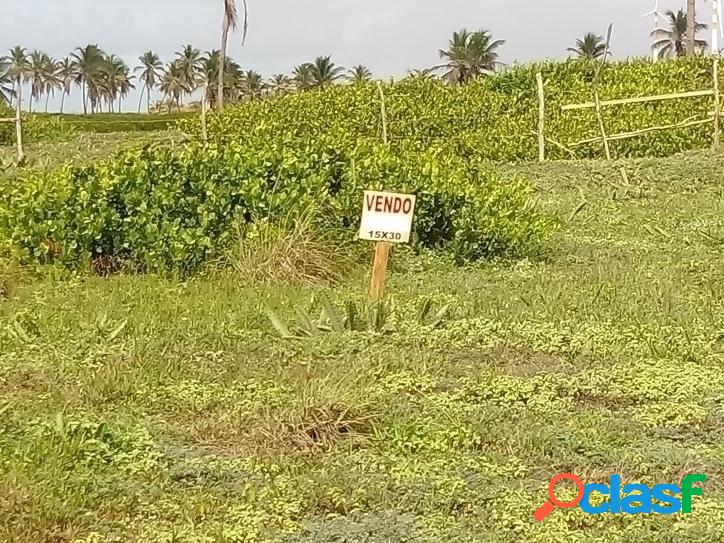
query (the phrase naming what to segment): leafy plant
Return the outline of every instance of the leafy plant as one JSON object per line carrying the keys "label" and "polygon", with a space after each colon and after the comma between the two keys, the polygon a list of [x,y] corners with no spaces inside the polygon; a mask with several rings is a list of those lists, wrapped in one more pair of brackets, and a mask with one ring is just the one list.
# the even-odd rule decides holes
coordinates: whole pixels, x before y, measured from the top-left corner
{"label": "leafy plant", "polygon": [[[267,307],[266,314],[271,324],[280,337],[287,339],[310,337],[323,333],[338,333],[371,331],[379,333],[388,329],[391,324],[394,308],[391,302],[385,300],[375,303],[361,306],[350,300],[346,302],[342,310],[336,306],[328,294],[321,292],[316,300],[312,300],[312,309],[316,306],[317,300],[322,309],[318,319],[314,319],[309,312],[295,306],[293,310],[297,318],[296,324],[290,325],[285,321],[274,311]],[[435,328],[441,326],[450,313],[450,306],[446,305],[434,312],[433,301],[426,298],[421,304],[416,316],[419,324],[426,327]]]}

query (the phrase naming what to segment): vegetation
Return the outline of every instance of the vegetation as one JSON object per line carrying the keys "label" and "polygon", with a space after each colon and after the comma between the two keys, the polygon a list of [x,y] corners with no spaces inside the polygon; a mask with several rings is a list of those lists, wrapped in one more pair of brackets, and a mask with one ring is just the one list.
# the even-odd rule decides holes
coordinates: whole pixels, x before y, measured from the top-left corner
{"label": "vegetation", "polygon": [[[543,71],[547,104],[546,135],[549,139],[548,154],[551,159],[601,157],[600,129],[593,110],[561,111],[563,105],[594,101],[590,85],[599,64],[585,61],[572,61],[515,67],[498,74],[461,86],[447,86],[417,74],[397,83],[384,85],[390,138],[394,148],[441,146],[460,157],[482,157],[501,162],[536,160],[538,156],[536,132],[537,116],[536,72]],[[334,87],[322,93],[304,93],[255,104],[245,104],[209,119],[209,136],[219,142],[240,141],[251,147],[273,145],[293,146],[298,141],[317,149],[356,147],[359,141],[379,140],[381,136],[380,101],[378,90],[374,85]],[[599,92],[602,100],[706,89],[712,89],[712,62],[701,57],[656,63],[644,60],[607,64],[600,75]],[[710,117],[713,105],[710,97],[606,108],[602,112],[605,127],[610,134]],[[687,150],[710,147],[712,139],[712,124],[703,124],[674,130],[649,132],[637,138],[610,142],[614,156],[630,157],[651,155],[664,156]],[[184,131],[200,135],[199,123],[185,123]]]}
{"label": "vegetation", "polygon": [[491,73],[499,66],[497,50],[504,44],[505,40],[495,40],[489,31],[483,30],[471,33],[464,29],[459,32],[455,32],[446,50],[440,50],[440,57],[446,62],[440,67],[446,71],[441,78],[450,83],[462,84],[482,75]]}
{"label": "vegetation", "polygon": [[10,63],[4,60],[0,60],[0,104],[7,104],[11,103],[11,99],[14,92],[12,86],[13,82],[10,72]]}
{"label": "vegetation", "polygon": [[415,236],[417,247],[445,249],[459,262],[495,257],[532,254],[551,231],[551,221],[537,212],[531,201],[533,187],[523,180],[498,178],[482,160],[460,159],[441,150],[394,152],[379,144],[365,144],[353,150],[320,149],[318,153],[299,154],[295,147],[259,149],[237,144],[210,147],[189,143],[181,150],[150,148],[124,152],[112,161],[82,168],[66,168],[52,175],[43,173],[29,178],[4,192],[0,212],[0,232],[20,250],[20,260],[29,263],[62,263],[70,267],[95,266],[98,260],[117,270],[128,267],[139,270],[188,273],[198,270],[204,263],[219,256],[234,239],[235,224],[299,217],[312,206],[318,211],[317,225],[324,230],[352,236],[358,216],[362,191],[378,185],[383,178],[391,179],[387,188],[413,192],[419,195]]}
{"label": "vegetation", "polygon": [[[503,167],[501,178],[524,176],[538,180],[544,209],[564,220],[547,259],[454,268],[437,255],[411,257],[402,250],[393,253],[388,332],[324,332],[305,339],[280,340],[265,313],[268,306],[288,324],[300,322],[296,307],[315,317],[322,311],[319,287],[242,287],[239,276],[199,277],[183,282],[139,275],[104,279],[12,279],[9,297],[0,303],[0,540],[26,542],[52,539],[78,542],[121,541],[431,542],[435,541],[560,542],[660,541],[664,533],[698,543],[723,540],[724,476],[721,351],[723,203],[721,183],[722,155],[704,155],[607,163],[586,161]],[[598,483],[617,470],[626,482],[671,483],[694,471],[710,477],[690,515],[600,516],[593,520],[579,510],[558,510],[540,526],[530,516],[546,498],[548,478],[564,469]],[[340,313],[350,301],[361,308],[367,285],[362,273],[326,293]],[[419,324],[418,311],[427,298],[436,310],[450,303],[452,311],[436,329]]]}
{"label": "vegetation", "polygon": [[[226,57],[227,41],[243,4],[225,0],[221,50],[204,53],[187,44],[167,64],[149,50],[133,73],[120,59],[89,44],[62,61],[17,47],[0,64],[0,87],[19,105],[24,82],[35,105],[62,91],[61,105],[76,83],[92,116],[29,115],[25,124],[31,158],[25,167],[13,165],[11,148],[0,148],[0,540],[22,543],[207,542],[331,543],[440,542],[557,543],[682,540],[705,543],[724,540],[724,379],[722,371],[723,153],[711,151],[675,155],[711,145],[711,97],[602,109],[602,121],[610,133],[704,118],[705,124],[611,142],[614,161],[581,160],[601,155],[599,123],[591,110],[561,111],[564,104],[593,101],[593,80],[601,100],[712,88],[710,58],[602,63],[601,38],[590,34],[576,44],[574,60],[497,70],[500,41],[487,31],[455,33],[439,65],[395,82],[374,84],[365,65],[346,70],[326,55],[267,80]],[[695,470],[710,478],[690,515],[588,516],[578,509],[557,511],[541,525],[530,515],[546,498],[549,478],[566,470],[590,482],[621,472],[627,482],[674,483]],[[366,303],[370,244],[355,240],[363,189],[386,189],[418,195],[411,245],[395,246],[384,301]],[[537,164],[537,72],[543,72],[550,159],[570,159]],[[161,89],[166,114],[112,114],[135,83],[152,112],[152,94]],[[221,110],[204,116],[180,113],[197,96]],[[680,28],[657,45],[678,57]]]}
{"label": "vegetation", "polygon": [[[652,37],[656,40],[652,46],[653,51],[661,58],[665,58],[689,56],[687,52],[687,15],[681,8],[677,13],[667,9],[666,16],[669,23],[669,29],[657,29],[652,32]],[[696,39],[695,44],[696,49],[700,50],[704,50],[708,44],[706,40]],[[697,33],[708,28],[706,24],[697,23],[695,25],[695,30]]]}
{"label": "vegetation", "polygon": [[588,33],[581,39],[576,40],[576,46],[573,48],[569,48],[568,51],[572,53],[579,59],[594,60],[602,58],[606,52],[606,41],[603,37],[593,33]]}

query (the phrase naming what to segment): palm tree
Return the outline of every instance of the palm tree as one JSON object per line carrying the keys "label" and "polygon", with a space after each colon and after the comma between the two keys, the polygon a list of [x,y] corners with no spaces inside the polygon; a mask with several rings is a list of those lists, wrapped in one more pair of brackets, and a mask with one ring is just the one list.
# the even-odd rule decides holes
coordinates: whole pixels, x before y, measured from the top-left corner
{"label": "palm tree", "polygon": [[140,114],[144,91],[146,91],[147,103],[147,111],[150,111],[151,92],[157,85],[161,77],[163,66],[158,55],[149,50],[139,57],[140,65],[134,70],[140,73],[139,80],[143,85],[138,107],[138,113]]}
{"label": "palm tree", "polygon": [[2,58],[8,63],[8,75],[12,80],[12,89],[18,103],[22,103],[22,82],[27,78],[29,66],[28,58],[26,49],[16,45],[10,52],[8,56]]}
{"label": "palm tree", "polygon": [[316,58],[314,62],[310,66],[314,87],[321,89],[328,87],[343,76],[345,69],[340,66],[336,66],[331,60],[331,56],[321,57],[322,56]]}
{"label": "palm tree", "polygon": [[567,51],[576,55],[578,59],[595,60],[601,58],[606,52],[606,43],[603,37],[593,33],[586,33],[582,39],[576,39],[576,47],[568,48]]}
{"label": "palm tree", "polygon": [[687,0],[686,27],[686,56],[694,56],[697,47],[696,42],[696,35],[697,31],[696,26],[696,0]]}
{"label": "palm tree", "polygon": [[436,79],[435,70],[437,69],[433,67],[434,68],[418,69],[414,69],[409,71],[407,77],[411,79],[422,80],[427,81]]}
{"label": "palm tree", "polygon": [[122,106],[123,100],[127,97],[131,90],[135,88],[135,86],[132,81],[135,77],[130,73],[130,69],[125,62],[121,61],[121,66],[117,78],[118,113],[122,112]]}
{"label": "palm tree", "polygon": [[292,84],[292,80],[288,76],[284,74],[276,74],[271,77],[267,83],[267,87],[271,92],[275,96],[281,96],[287,94],[291,89]]}
{"label": "palm tree", "polygon": [[58,64],[58,73],[57,73],[60,85],[62,89],[62,94],[60,110],[60,114],[62,115],[64,110],[64,104],[66,96],[70,94],[74,80],[77,76],[75,66],[73,62],[70,58],[66,57]]}
{"label": "palm tree", "polygon": [[105,55],[101,49],[95,44],[90,44],[82,48],[79,47],[71,56],[75,65],[76,71],[76,83],[80,85],[82,90],[84,114],[87,114],[88,106],[88,102],[92,95],[95,100],[98,94],[96,88],[99,71],[105,60]]}
{"label": "palm tree", "polygon": [[244,87],[244,82],[245,74],[240,65],[227,57],[225,63],[224,90],[223,88],[224,100],[235,102],[241,98]]}
{"label": "palm tree", "polygon": [[28,64],[28,69],[26,77],[26,81],[30,84],[31,95],[29,105],[29,112],[33,112],[33,100],[39,100],[43,95],[46,87],[45,82],[47,75],[50,58],[43,52],[36,50],[30,54]]}
{"label": "palm tree", "polygon": [[[218,84],[218,79],[220,56],[220,50],[212,50],[205,53],[201,60],[200,67],[200,75],[201,83],[204,89],[204,95],[206,100],[210,107],[214,108],[217,100]],[[228,72],[225,69],[225,74]]]}
{"label": "palm tree", "polygon": [[164,100],[168,100],[169,114],[171,110],[171,105],[175,102],[179,111],[181,110],[181,98],[183,94],[188,92],[188,88],[185,86],[183,70],[177,61],[169,63],[161,78],[160,89],[164,94]]}
{"label": "palm tree", "polygon": [[12,105],[12,96],[14,95],[14,91],[12,87],[14,80],[11,74],[10,63],[3,58],[0,61],[0,104],[7,103],[5,104]]}
{"label": "palm tree", "polygon": [[199,81],[202,67],[202,58],[200,50],[196,49],[191,45],[186,45],[182,51],[176,53],[178,67],[185,86],[188,90],[186,91],[189,95],[198,88]]}
{"label": "palm tree", "polygon": [[465,29],[454,33],[447,50],[440,50],[440,57],[448,62],[438,67],[446,70],[443,79],[450,83],[462,84],[479,76],[491,73],[499,66],[497,49],[504,44],[505,40],[494,40],[490,32],[486,30],[482,30],[471,33]]}
{"label": "palm tree", "polygon": [[347,74],[347,79],[354,84],[360,84],[372,80],[372,73],[366,66],[362,65],[358,65],[349,70]]}
{"label": "palm tree", "polygon": [[[658,58],[684,57],[687,53],[686,40],[687,26],[688,28],[687,15],[682,8],[676,13],[670,10],[666,11],[666,16],[669,21],[669,30],[662,28],[653,31],[651,35],[655,40],[652,46],[652,50],[657,54]],[[707,40],[696,40],[695,43],[697,48],[703,49],[707,47]],[[697,32],[705,30],[709,27],[704,24],[696,23],[694,28]]]}
{"label": "palm tree", "polygon": [[[236,29],[238,22],[238,13],[236,4],[236,0],[223,0],[224,6],[224,13],[222,27],[222,38],[220,54],[218,81],[217,85],[219,89],[223,89],[225,80],[224,74],[226,66],[226,58],[228,42],[228,35],[230,30]],[[248,29],[248,11],[247,0],[242,0],[244,14],[243,21],[243,25],[242,46],[245,41]],[[219,110],[223,110],[224,100],[224,93],[219,91],[217,105]]]}
{"label": "palm tree", "polygon": [[60,63],[46,55],[42,78],[43,90],[46,96],[45,109],[46,114],[48,111],[49,100],[51,96],[54,96],[55,91],[62,88],[61,80],[59,75],[60,67]]}
{"label": "palm tree", "polygon": [[262,98],[265,87],[262,75],[257,72],[251,70],[244,73],[241,82],[241,95],[252,101],[258,100]]}
{"label": "palm tree", "polygon": [[314,85],[314,78],[311,63],[305,63],[294,67],[292,74],[295,86],[298,91],[305,91],[311,89]]}

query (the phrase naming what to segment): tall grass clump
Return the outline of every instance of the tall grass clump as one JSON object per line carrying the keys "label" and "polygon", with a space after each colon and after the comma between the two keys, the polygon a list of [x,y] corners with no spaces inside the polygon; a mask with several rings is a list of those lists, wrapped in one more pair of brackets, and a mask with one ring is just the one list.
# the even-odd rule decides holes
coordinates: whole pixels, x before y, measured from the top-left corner
{"label": "tall grass clump", "polygon": [[319,227],[319,215],[308,209],[296,219],[287,218],[275,223],[267,219],[247,224],[238,222],[236,239],[232,243],[223,262],[233,270],[235,276],[240,282],[262,284],[313,284],[317,285],[333,283],[341,279],[352,267],[354,262],[351,244],[322,231]]}

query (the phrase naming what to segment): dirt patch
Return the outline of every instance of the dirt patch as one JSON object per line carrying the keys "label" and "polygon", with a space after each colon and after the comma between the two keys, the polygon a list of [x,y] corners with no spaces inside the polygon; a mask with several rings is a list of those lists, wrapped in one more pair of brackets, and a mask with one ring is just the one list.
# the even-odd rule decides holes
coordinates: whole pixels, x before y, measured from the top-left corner
{"label": "dirt patch", "polygon": [[453,353],[448,357],[448,361],[461,369],[470,368],[478,369],[486,367],[495,368],[513,376],[522,377],[532,377],[539,374],[574,373],[578,371],[575,366],[563,358],[540,352],[503,345],[498,345],[486,351],[469,350]]}
{"label": "dirt patch", "polygon": [[574,398],[578,403],[585,407],[597,409],[603,409],[611,411],[617,411],[627,409],[633,407],[637,402],[631,398],[619,397],[608,397],[594,394],[594,393],[586,391],[579,391],[575,394]]}

